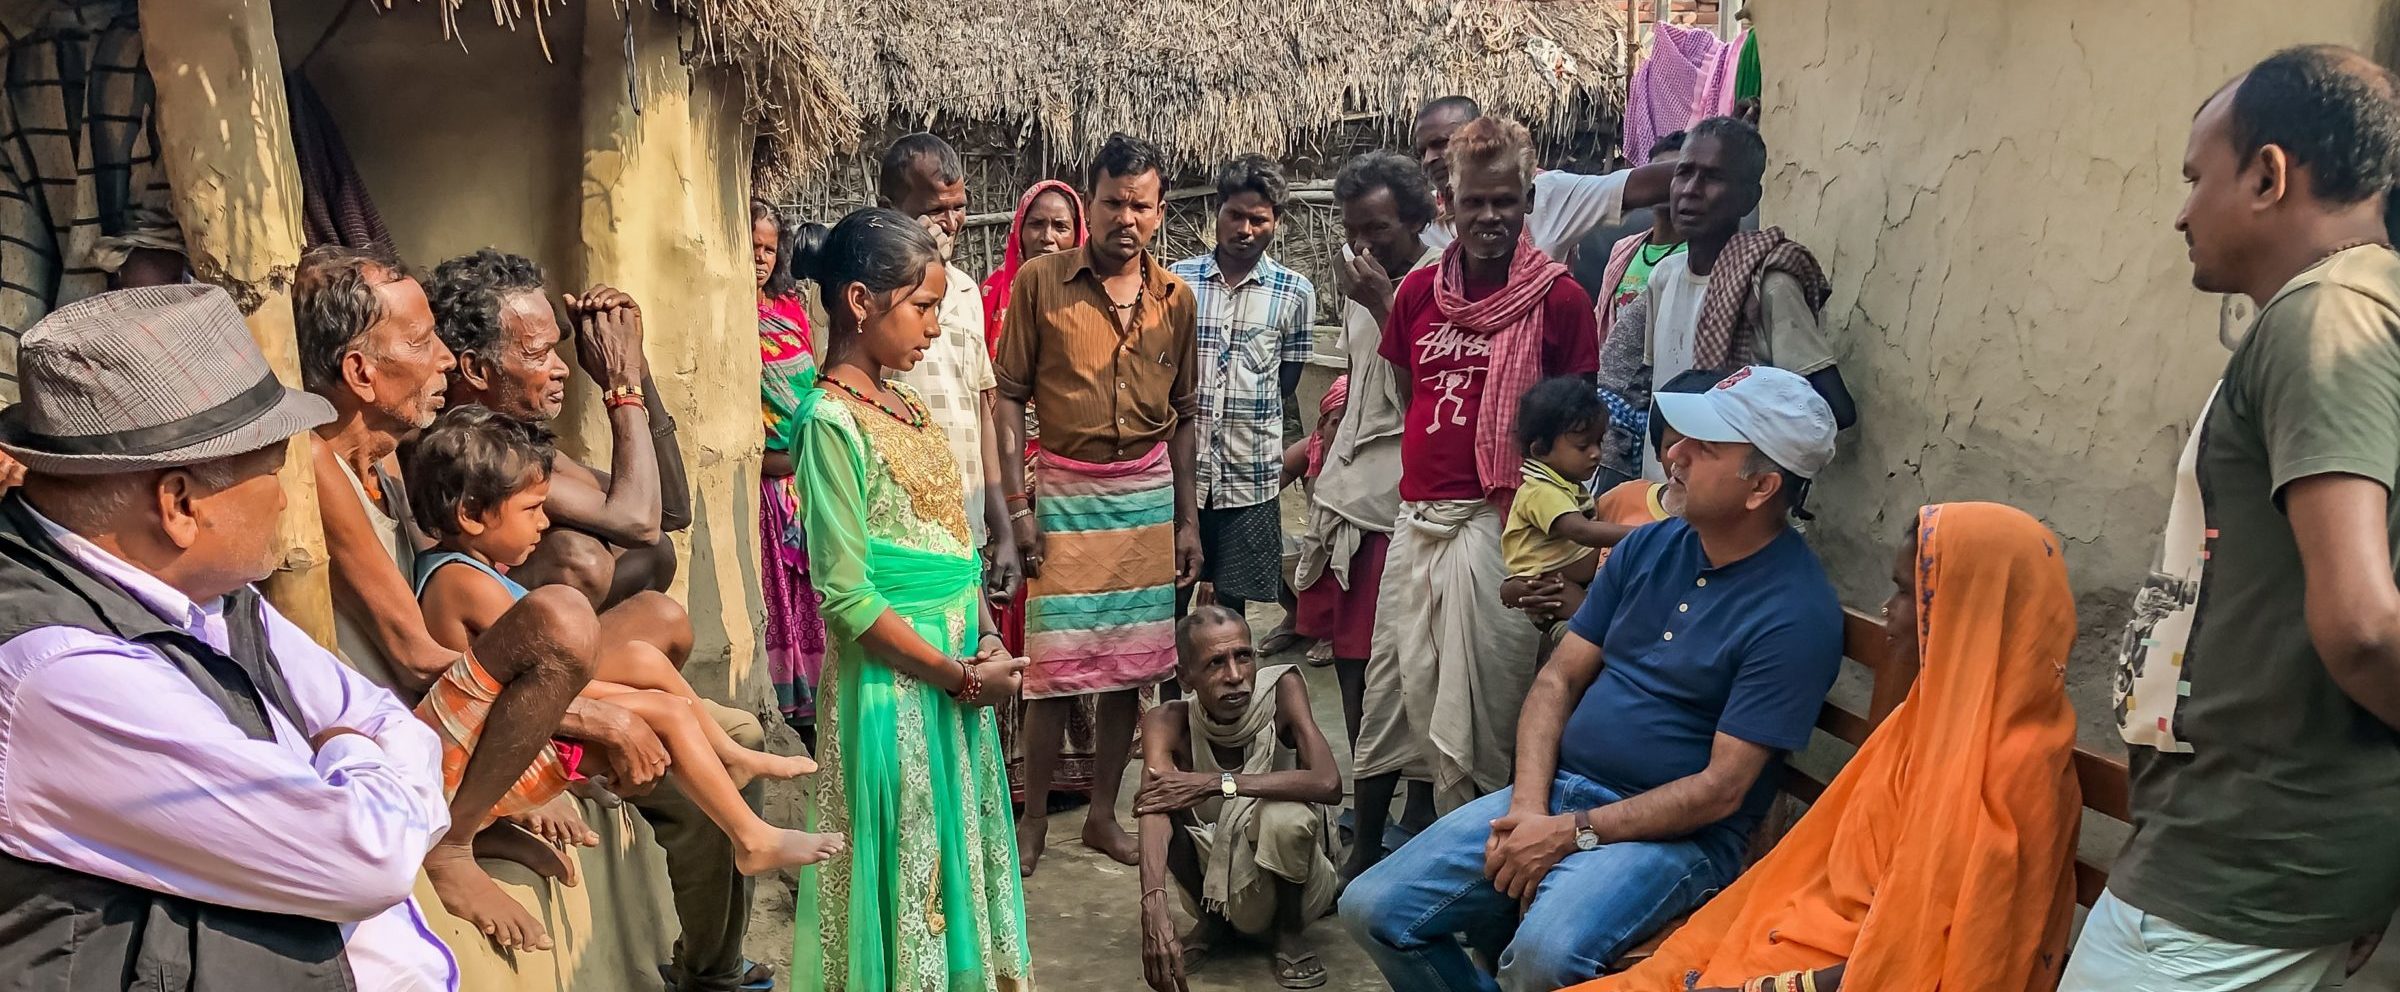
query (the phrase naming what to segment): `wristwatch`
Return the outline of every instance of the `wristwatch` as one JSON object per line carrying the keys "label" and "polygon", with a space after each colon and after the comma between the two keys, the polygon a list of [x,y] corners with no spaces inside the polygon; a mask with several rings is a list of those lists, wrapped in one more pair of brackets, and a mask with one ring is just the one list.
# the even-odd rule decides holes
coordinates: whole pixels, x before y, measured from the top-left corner
{"label": "wristwatch", "polygon": [[1600,839],[1590,823],[1589,817],[1590,809],[1582,809],[1575,812],[1574,821],[1576,829],[1575,846],[1579,852],[1595,851],[1601,844]]}
{"label": "wristwatch", "polygon": [[1238,788],[1233,773],[1229,771],[1221,773],[1220,784],[1220,791],[1223,797],[1228,799],[1238,797]]}

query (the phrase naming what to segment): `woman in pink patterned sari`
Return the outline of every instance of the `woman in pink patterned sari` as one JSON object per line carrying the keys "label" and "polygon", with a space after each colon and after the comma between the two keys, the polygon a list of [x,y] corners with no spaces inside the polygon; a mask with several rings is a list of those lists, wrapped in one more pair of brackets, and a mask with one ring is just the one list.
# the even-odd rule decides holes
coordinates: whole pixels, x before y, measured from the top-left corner
{"label": "woman in pink patterned sari", "polygon": [[810,581],[805,542],[799,526],[790,445],[790,425],[800,395],[813,386],[817,371],[808,316],[788,267],[792,234],[799,234],[771,204],[755,199],[751,204],[754,275],[758,289],[759,337],[762,361],[762,413],[766,442],[760,491],[761,586],[767,609],[766,650],[770,678],[786,720],[806,738],[813,738],[815,690],[824,660],[825,634],[817,594]]}

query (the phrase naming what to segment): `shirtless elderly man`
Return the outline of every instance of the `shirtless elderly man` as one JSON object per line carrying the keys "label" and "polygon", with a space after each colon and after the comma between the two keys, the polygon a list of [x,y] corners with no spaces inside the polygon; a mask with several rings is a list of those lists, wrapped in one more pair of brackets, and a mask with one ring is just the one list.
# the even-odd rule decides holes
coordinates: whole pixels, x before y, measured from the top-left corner
{"label": "shirtless elderly man", "polygon": [[[675,549],[667,535],[690,524],[690,503],[674,424],[656,395],[643,349],[643,312],[631,296],[602,284],[563,302],[582,324],[576,344],[577,362],[601,391],[611,438],[607,472],[564,456],[558,459],[545,509],[552,523],[532,557],[511,574],[524,585],[565,584],[584,592],[601,610],[646,597],[649,609],[672,611],[678,624],[683,610],[661,595],[674,575]],[[438,334],[457,362],[446,383],[450,404],[477,404],[520,420],[548,422],[563,409],[570,369],[558,350],[566,335],[545,292],[543,270],[529,258],[487,248],[440,262],[425,285]]]}

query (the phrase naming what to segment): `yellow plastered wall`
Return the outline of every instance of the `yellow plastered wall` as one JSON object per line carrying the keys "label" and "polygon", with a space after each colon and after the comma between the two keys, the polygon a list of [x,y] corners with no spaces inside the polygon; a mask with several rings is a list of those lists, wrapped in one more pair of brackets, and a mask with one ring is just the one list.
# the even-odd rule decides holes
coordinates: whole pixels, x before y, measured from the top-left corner
{"label": "yellow plastered wall", "polygon": [[[766,707],[757,577],[758,363],[746,231],[749,134],[741,123],[739,80],[683,66],[679,21],[640,4],[630,6],[635,55],[626,57],[627,23],[607,4],[555,4],[538,34],[530,22],[509,31],[464,10],[457,39],[443,38],[438,4],[366,5],[334,27],[337,4],[277,0],[278,33],[287,63],[298,63],[327,105],[373,199],[408,263],[426,270],[441,259],[488,245],[526,255],[543,265],[555,295],[606,281],[642,302],[654,378],[675,418],[695,502],[693,528],[675,536],[684,558],[672,594],[690,608],[697,640],[688,676],[702,692],[751,709]],[[592,384],[578,372],[558,427],[566,452],[605,469],[609,434]]]}
{"label": "yellow plastered wall", "polygon": [[2180,449],[2228,353],[2218,344],[2220,299],[2193,291],[2182,238],[2172,227],[2184,194],[2179,171],[2192,114],[2231,75],[2285,45],[2332,41],[2374,51],[2383,0],[2155,0],[1920,3],[1916,0],[1755,0],[1765,82],[1763,129],[1771,152],[1763,222],[1782,226],[1818,253],[1835,285],[1827,311],[1862,419],[1810,501],[1820,519],[1812,536],[1850,603],[1877,603],[1889,592],[1889,554],[1915,506],[1937,501],[1991,498],[2036,513],[2064,537],[2085,630],[2072,676],[2087,723],[2106,700],[2107,654],[2134,588],[2152,564]]}

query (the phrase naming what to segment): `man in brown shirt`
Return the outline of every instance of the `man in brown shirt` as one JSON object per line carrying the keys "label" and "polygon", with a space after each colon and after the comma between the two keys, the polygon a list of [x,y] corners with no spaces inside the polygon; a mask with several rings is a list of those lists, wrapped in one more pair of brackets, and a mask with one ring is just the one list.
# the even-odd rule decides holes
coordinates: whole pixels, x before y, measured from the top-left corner
{"label": "man in brown shirt", "polygon": [[1032,469],[1037,498],[1010,495],[1010,516],[1027,577],[1025,705],[1025,803],[1017,834],[1024,872],[1031,875],[1046,840],[1047,798],[1072,697],[1097,693],[1097,768],[1083,841],[1126,865],[1136,864],[1137,846],[1115,817],[1118,784],[1130,747],[1140,691],[1170,676],[1176,656],[1172,624],[1178,588],[1191,584],[1201,565],[1194,486],[1193,419],[1197,411],[1194,293],[1147,252],[1163,218],[1163,158],[1149,142],[1116,133],[1095,158],[1087,244],[1025,263],[1012,287],[996,369],[1002,483],[1009,494],[1025,493],[1024,410],[1032,402],[1042,450]]}

